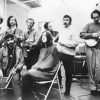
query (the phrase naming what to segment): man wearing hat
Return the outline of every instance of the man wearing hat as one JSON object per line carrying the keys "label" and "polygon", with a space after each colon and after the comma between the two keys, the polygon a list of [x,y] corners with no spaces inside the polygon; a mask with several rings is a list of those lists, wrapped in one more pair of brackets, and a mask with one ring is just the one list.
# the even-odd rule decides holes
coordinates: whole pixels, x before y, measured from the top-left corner
{"label": "man wearing hat", "polygon": [[23,66],[23,58],[22,51],[18,46],[17,47],[15,42],[14,39],[14,35],[10,34],[6,35],[4,38],[5,44],[0,50],[0,68],[3,72],[3,76],[6,77],[8,76],[14,66],[17,64],[16,69],[17,67],[17,69],[13,76],[12,81],[11,79],[12,87],[13,87],[16,99],[14,100],[18,100],[18,98],[21,94],[20,78],[20,72]]}

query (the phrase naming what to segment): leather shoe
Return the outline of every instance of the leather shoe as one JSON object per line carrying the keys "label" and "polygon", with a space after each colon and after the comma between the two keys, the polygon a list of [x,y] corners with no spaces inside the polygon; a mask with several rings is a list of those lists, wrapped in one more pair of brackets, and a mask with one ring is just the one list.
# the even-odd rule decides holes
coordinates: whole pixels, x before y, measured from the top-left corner
{"label": "leather shoe", "polygon": [[97,95],[98,93],[98,91],[96,90],[91,90],[91,95]]}
{"label": "leather shoe", "polygon": [[70,94],[70,92],[66,92],[65,90],[64,95],[65,96],[69,96]]}

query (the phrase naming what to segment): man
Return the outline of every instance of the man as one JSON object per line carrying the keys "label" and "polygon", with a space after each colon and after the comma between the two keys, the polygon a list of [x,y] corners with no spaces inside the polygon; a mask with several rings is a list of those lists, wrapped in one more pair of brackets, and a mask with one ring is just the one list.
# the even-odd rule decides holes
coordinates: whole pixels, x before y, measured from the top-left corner
{"label": "man", "polygon": [[27,65],[29,70],[33,64],[36,63],[37,59],[38,59],[39,51],[38,47],[36,47],[33,51],[32,47],[37,44],[38,39],[39,41],[38,37],[38,33],[34,27],[35,24],[34,19],[30,18],[29,17],[26,21],[27,26],[27,30],[24,34],[24,43],[25,41],[24,46],[25,47],[24,50],[25,63],[26,67]]}
{"label": "man", "polygon": [[[98,40],[98,44],[96,46],[92,47],[90,47],[86,45],[86,55],[88,67],[88,71],[89,75],[90,83],[91,94],[96,94],[98,89],[100,88],[99,86],[100,78],[100,73],[99,75],[100,71],[100,62],[99,64],[100,60],[100,43]],[[98,10],[94,10],[91,14],[91,19],[93,19],[93,22],[89,23],[85,26],[80,34],[80,37],[83,39],[85,39],[85,41],[89,39],[97,39],[97,41],[100,36],[100,12]]]}
{"label": "man", "polygon": [[[59,38],[57,47],[59,52],[60,52],[60,59],[63,63],[65,71],[66,79],[65,86],[65,90],[64,95],[66,96],[70,94],[71,85],[72,79],[72,68],[75,52],[75,47],[77,46],[77,42],[75,40],[73,36],[75,34],[73,34],[74,32],[71,27],[72,18],[68,15],[64,15],[63,20],[63,28],[60,32],[59,30]],[[59,78],[61,82],[61,77],[59,74]]]}
{"label": "man", "polygon": [[38,60],[35,65],[32,66],[30,70],[26,70],[22,75],[22,79],[23,95],[23,100],[29,100],[29,94],[32,94],[30,93],[34,82],[36,81],[40,82],[38,81],[44,81],[53,79],[54,76],[56,72],[58,65],[57,67],[58,61],[58,53],[57,48],[53,45],[52,38],[51,34],[44,32],[46,33],[43,33],[39,42],[42,44],[42,48],[40,52],[40,54]]}
{"label": "man", "polygon": [[38,39],[38,34],[35,28],[34,27],[34,23],[35,25],[34,19],[30,18],[29,17],[26,21],[27,25],[27,32],[25,32],[24,36],[25,42],[29,43],[30,45],[34,43],[34,44],[37,43]]}
{"label": "man", "polygon": [[[5,33],[2,35],[1,42],[4,42],[4,38],[7,34],[13,34],[16,41],[16,42],[18,42],[17,45],[20,46],[20,42],[19,41],[23,40],[23,31],[22,30],[18,28],[17,19],[14,16],[9,16],[7,20],[7,26],[8,26],[8,28]],[[20,40],[18,41],[18,40]]]}
{"label": "man", "polygon": [[47,31],[51,32],[53,38],[53,42],[57,42],[58,40],[58,36],[59,38],[58,32],[53,30],[53,27],[51,23],[50,22],[46,22],[44,25],[44,29]]}
{"label": "man", "polygon": [[[21,91],[20,76],[20,72],[23,66],[23,59],[22,50],[17,46],[16,45],[14,39],[14,35],[10,34],[9,34],[4,37],[5,43],[5,44],[0,50],[0,68],[3,72],[3,76],[5,77],[9,77],[8,76],[11,72],[13,73],[13,77],[12,77],[11,81],[14,91],[16,99],[14,100],[18,100],[18,99],[21,95]],[[16,64],[16,72],[13,72],[12,69],[13,69]]]}

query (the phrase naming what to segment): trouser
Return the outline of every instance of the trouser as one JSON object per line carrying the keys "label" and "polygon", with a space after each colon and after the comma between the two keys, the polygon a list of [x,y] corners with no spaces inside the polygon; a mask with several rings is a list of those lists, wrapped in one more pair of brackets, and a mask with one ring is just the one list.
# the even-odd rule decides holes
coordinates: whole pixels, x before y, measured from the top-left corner
{"label": "trouser", "polygon": [[18,97],[21,97],[22,93],[21,89],[22,91],[21,87],[20,74],[21,73],[18,73],[14,74],[14,75],[11,81],[13,88],[16,100]]}
{"label": "trouser", "polygon": [[92,90],[93,88],[93,90],[97,88],[100,88],[99,83],[100,85],[100,49],[98,48],[99,49],[95,48],[88,48],[87,46],[86,51],[86,58],[88,67],[88,71],[90,83],[90,89]]}
{"label": "trouser", "polygon": [[[63,67],[64,65],[66,79],[65,84],[65,92],[70,92],[71,85],[72,79],[72,68],[73,64],[74,56],[69,55],[61,53],[60,54],[60,61],[64,62],[63,63]],[[61,75],[58,74],[60,83],[61,83]]]}
{"label": "trouser", "polygon": [[32,90],[31,92],[33,85],[33,80],[30,74],[26,74],[22,76],[22,100],[32,100],[33,96],[32,98]]}

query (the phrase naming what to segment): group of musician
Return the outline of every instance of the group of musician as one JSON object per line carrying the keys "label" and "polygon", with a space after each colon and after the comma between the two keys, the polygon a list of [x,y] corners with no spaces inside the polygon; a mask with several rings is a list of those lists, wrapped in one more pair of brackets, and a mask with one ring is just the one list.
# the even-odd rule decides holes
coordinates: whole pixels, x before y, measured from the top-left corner
{"label": "group of musician", "polygon": [[[62,61],[65,71],[65,75],[66,79],[65,84],[65,90],[64,95],[66,96],[70,95],[71,86],[72,80],[72,70],[74,59],[76,46],[78,46],[78,42],[76,38],[74,36],[75,31],[72,27],[72,20],[71,16],[67,14],[63,16],[62,20],[62,24],[63,28],[57,32],[53,30],[52,24],[49,22],[45,22],[44,27],[45,31],[42,32],[40,37],[38,37],[38,31],[34,28],[35,20],[32,18],[28,18],[26,21],[27,27],[27,31],[25,32],[18,27],[17,19],[13,16],[9,16],[7,20],[7,24],[8,28],[2,35],[2,37],[0,41],[1,45],[0,52],[0,77],[7,77],[9,84],[10,85],[7,86],[12,85],[14,92],[15,96],[15,100],[33,100],[32,89],[36,90],[35,89],[35,82],[42,81],[46,81],[53,79],[58,67],[58,64],[59,60]],[[99,60],[100,56],[100,45],[99,43],[94,47],[90,48],[90,47],[86,45],[86,52],[85,50],[88,69],[90,84],[91,94],[94,94],[98,92],[100,88],[99,83],[100,85],[100,64]],[[91,14],[91,19],[93,19],[93,22],[86,25],[84,29],[80,33],[80,38],[85,39],[96,38],[100,36],[100,11],[96,10],[94,10]],[[60,69],[58,75],[59,77],[60,87],[62,87],[62,80],[61,71]],[[39,50],[34,50],[37,46]],[[32,55],[32,59],[30,61],[29,59]],[[29,55],[28,55],[30,51],[33,52]]]}

